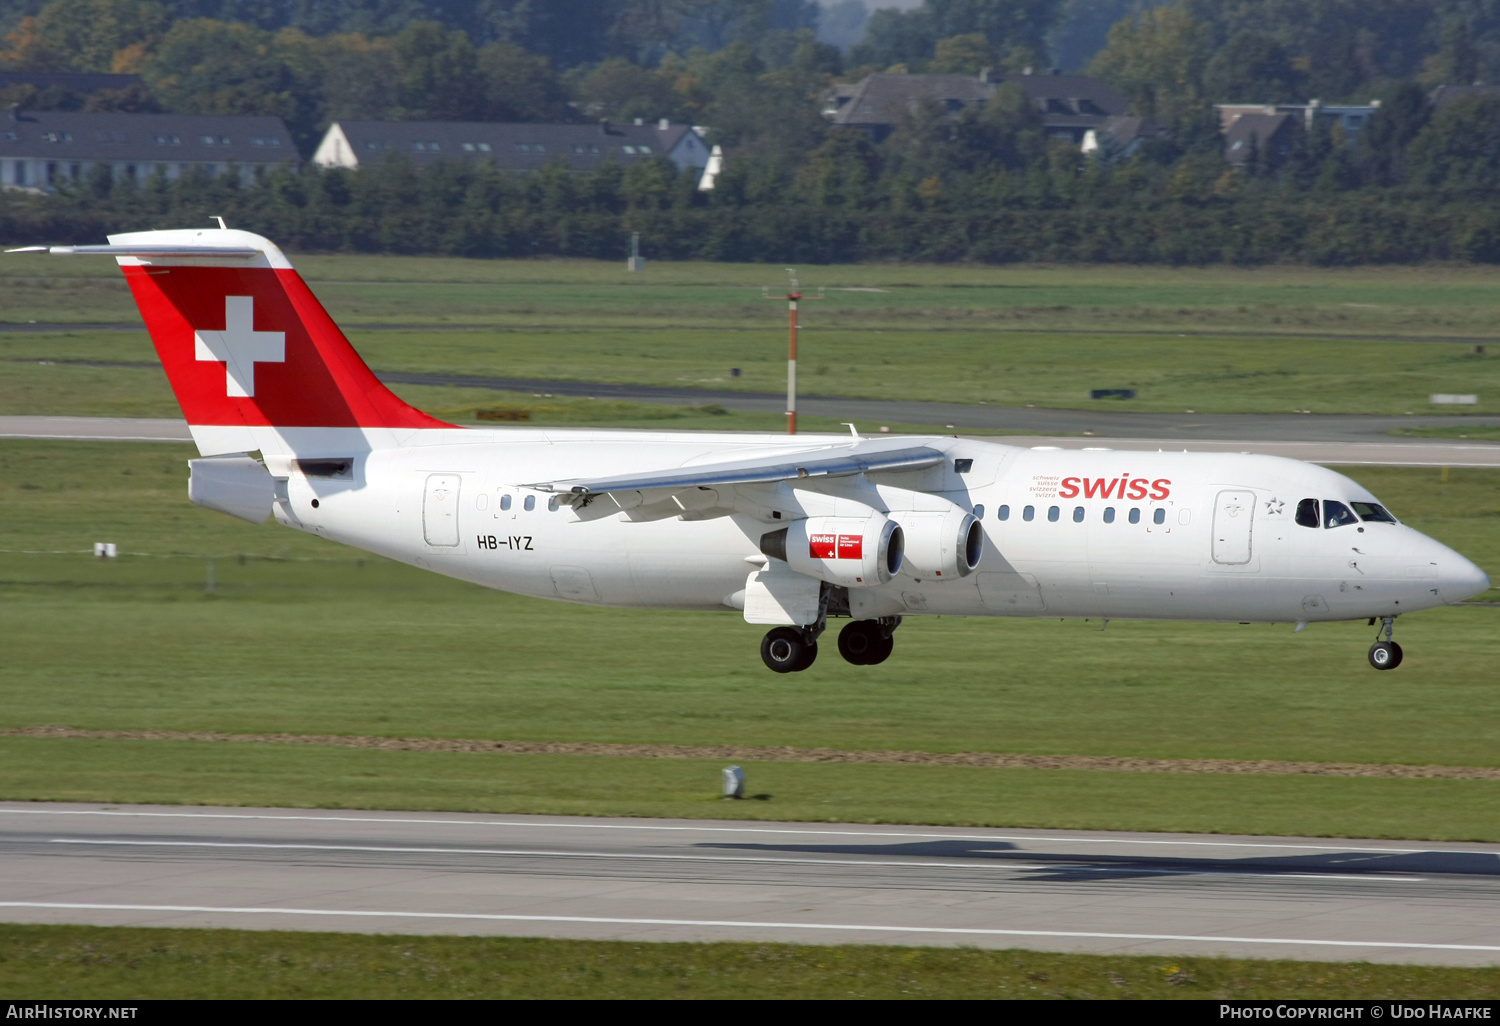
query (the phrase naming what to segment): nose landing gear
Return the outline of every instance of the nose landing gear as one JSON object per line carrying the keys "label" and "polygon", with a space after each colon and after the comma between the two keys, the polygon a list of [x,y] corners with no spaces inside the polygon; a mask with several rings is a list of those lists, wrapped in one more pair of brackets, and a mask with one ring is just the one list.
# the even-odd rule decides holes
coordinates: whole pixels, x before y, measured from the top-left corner
{"label": "nose landing gear", "polygon": [[[1377,640],[1371,647],[1368,654],[1369,663],[1377,670],[1390,670],[1400,665],[1403,657],[1403,651],[1400,645],[1392,640],[1394,617],[1388,616],[1381,618],[1382,629],[1377,632]],[[1383,631],[1385,641],[1378,640]]]}

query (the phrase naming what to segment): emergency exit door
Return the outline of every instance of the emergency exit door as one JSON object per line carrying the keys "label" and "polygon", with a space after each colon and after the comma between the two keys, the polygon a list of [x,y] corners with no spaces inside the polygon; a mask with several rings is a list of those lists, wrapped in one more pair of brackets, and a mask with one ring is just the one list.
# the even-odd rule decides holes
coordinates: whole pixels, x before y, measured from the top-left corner
{"label": "emergency exit door", "polygon": [[1253,518],[1255,504],[1254,493],[1248,490],[1226,490],[1218,493],[1213,518],[1213,538],[1212,557],[1214,562],[1227,565],[1240,565],[1248,563],[1251,559]]}
{"label": "emergency exit door", "polygon": [[459,475],[433,474],[427,477],[423,505],[423,521],[424,537],[428,545],[438,547],[450,547],[459,545],[458,507],[461,481]]}

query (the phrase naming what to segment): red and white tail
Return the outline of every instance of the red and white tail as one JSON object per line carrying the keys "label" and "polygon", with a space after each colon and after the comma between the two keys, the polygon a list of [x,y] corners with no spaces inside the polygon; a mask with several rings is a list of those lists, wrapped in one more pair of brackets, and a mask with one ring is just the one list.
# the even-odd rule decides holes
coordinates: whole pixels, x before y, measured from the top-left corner
{"label": "red and white tail", "polygon": [[453,427],[404,403],[376,378],[280,250],[263,237],[236,229],[137,232],[110,236],[109,247],[54,247],[53,252],[108,253],[117,257],[173,389],[203,456],[253,451],[306,455],[324,448],[347,449],[357,435],[362,449],[398,444],[414,430]]}

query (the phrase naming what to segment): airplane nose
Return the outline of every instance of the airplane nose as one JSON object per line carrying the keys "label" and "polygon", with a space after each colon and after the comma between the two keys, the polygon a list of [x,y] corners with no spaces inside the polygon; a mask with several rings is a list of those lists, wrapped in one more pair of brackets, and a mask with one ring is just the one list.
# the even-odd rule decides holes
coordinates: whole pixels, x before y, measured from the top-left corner
{"label": "airplane nose", "polygon": [[1481,568],[1463,557],[1453,554],[1441,569],[1443,595],[1449,604],[1456,604],[1487,591],[1490,586],[1490,578]]}

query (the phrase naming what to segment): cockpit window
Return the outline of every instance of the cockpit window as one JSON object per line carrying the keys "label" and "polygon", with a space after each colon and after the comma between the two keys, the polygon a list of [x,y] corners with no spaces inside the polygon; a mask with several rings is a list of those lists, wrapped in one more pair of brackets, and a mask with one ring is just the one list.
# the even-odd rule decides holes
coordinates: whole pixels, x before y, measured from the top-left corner
{"label": "cockpit window", "polygon": [[1301,526],[1315,528],[1319,526],[1319,511],[1318,500],[1311,498],[1305,498],[1300,501],[1297,507],[1295,518],[1296,523]]}
{"label": "cockpit window", "polygon": [[1324,500],[1323,504],[1324,514],[1324,528],[1334,528],[1357,523],[1356,515],[1344,503],[1331,500]]}
{"label": "cockpit window", "polygon": [[1378,504],[1361,502],[1352,502],[1351,505],[1362,521],[1371,522],[1389,523],[1393,524],[1397,523],[1396,519],[1383,507]]}

